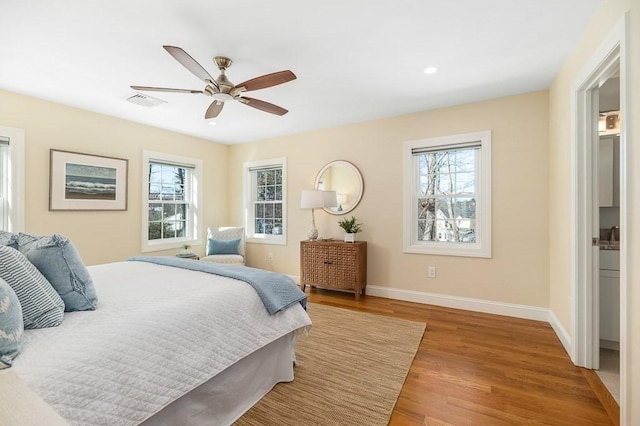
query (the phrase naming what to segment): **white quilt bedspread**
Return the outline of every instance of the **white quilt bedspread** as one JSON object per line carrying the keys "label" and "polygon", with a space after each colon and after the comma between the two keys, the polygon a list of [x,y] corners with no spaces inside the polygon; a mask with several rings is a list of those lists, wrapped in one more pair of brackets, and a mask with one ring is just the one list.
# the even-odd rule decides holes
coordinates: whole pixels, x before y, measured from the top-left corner
{"label": "white quilt bedspread", "polygon": [[248,284],[233,279],[142,262],[124,262],[89,267],[99,298],[99,305],[96,311],[66,313],[62,325],[54,328],[25,331],[24,348],[11,367],[19,377],[72,425],[134,425],[140,422],[242,358],[291,331],[303,329],[311,324],[309,317],[299,303],[270,317],[255,292]]}

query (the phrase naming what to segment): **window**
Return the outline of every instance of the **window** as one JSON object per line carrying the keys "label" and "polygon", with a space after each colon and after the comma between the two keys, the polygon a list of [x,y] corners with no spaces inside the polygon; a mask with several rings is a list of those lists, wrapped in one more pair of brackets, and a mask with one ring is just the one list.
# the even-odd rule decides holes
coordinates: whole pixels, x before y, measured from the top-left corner
{"label": "window", "polygon": [[24,219],[24,131],[20,129],[0,126],[0,229],[5,231],[16,232],[23,231]]}
{"label": "window", "polygon": [[411,253],[480,257],[491,257],[491,132],[482,132],[405,142],[404,149],[404,170],[405,174],[404,191],[404,252]]}
{"label": "window", "polygon": [[10,141],[8,137],[0,135],[0,201],[0,229],[7,231],[9,230],[9,201],[8,197],[10,190],[10,150],[9,143]]}
{"label": "window", "polygon": [[247,222],[246,226],[248,237],[248,241],[272,244],[286,244],[286,158],[276,159],[245,163],[244,167],[245,183],[245,206]]}
{"label": "window", "polygon": [[186,244],[192,245],[201,243],[200,239],[201,193],[199,186],[202,164],[200,160],[146,151],[143,155],[143,195],[144,199],[143,218],[143,251],[160,250],[179,247]]}

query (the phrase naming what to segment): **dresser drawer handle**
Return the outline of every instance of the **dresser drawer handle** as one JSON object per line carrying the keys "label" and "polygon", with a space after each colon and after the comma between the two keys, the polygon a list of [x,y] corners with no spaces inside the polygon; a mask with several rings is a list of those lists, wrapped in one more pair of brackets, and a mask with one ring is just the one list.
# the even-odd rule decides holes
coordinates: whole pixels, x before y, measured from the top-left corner
{"label": "dresser drawer handle", "polygon": [[330,265],[334,262],[330,261],[324,261],[324,264],[328,264]]}

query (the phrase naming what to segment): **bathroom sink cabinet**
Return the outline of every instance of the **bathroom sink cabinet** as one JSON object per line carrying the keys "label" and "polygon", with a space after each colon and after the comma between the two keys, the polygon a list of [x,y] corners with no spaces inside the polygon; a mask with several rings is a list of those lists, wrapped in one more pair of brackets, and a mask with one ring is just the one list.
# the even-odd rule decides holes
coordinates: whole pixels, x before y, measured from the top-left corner
{"label": "bathroom sink cabinet", "polygon": [[600,270],[599,274],[600,298],[600,346],[610,349],[619,350],[620,332],[620,290],[619,267],[619,250],[600,250]]}

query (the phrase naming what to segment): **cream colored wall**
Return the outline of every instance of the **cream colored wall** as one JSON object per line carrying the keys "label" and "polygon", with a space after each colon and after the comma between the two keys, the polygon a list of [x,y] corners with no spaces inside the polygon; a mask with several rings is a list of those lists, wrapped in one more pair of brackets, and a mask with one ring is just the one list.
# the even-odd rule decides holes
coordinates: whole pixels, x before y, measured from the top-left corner
{"label": "cream colored wall", "polygon": [[638,336],[640,324],[640,268],[637,261],[640,257],[640,228],[636,220],[640,215],[640,154],[639,138],[640,110],[640,4],[637,0],[605,0],[574,50],[566,62],[550,89],[550,178],[549,182],[550,206],[550,307],[567,332],[572,333],[571,290],[571,224],[573,220],[571,213],[571,104],[572,86],[596,49],[622,19],[628,19],[627,54],[629,60],[627,64],[627,99],[627,139],[628,143],[627,162],[629,169],[626,177],[628,200],[628,239],[622,242],[623,252],[629,260],[627,274],[630,291],[623,303],[628,302],[629,311],[625,323],[630,332],[621,344],[622,356],[626,361],[627,377],[622,380],[627,383],[627,404],[621,408],[622,419],[629,425],[640,424],[640,340]]}
{"label": "cream colored wall", "polygon": [[[67,235],[78,247],[85,262],[91,264],[119,261],[129,256],[139,254],[141,249],[141,205],[142,150],[150,150],[202,159],[204,164],[204,224],[221,224],[227,222],[227,166],[228,146],[146,126],[119,119],[12,93],[0,91],[0,125],[25,129],[26,170],[25,231],[39,234],[61,233]],[[48,211],[49,183],[49,152],[51,148],[129,159],[128,211],[106,212],[84,212]],[[204,254],[204,245],[192,249],[200,254]],[[174,254],[176,250],[146,254]]]}
{"label": "cream colored wall", "polygon": [[357,200],[360,184],[356,173],[348,166],[332,166],[332,183],[326,190],[335,190],[337,194],[343,194],[347,200],[343,207],[345,209],[349,208]]}
{"label": "cream colored wall", "polygon": [[[250,143],[230,146],[230,217],[234,222],[242,219],[242,162],[285,156],[288,163],[288,244],[284,246],[253,244],[248,245],[248,264],[299,276],[299,241],[305,238],[310,222],[310,212],[299,208],[301,190],[312,189],[317,172],[327,163],[334,160],[346,160],[355,164],[364,175],[365,187],[362,203],[352,212],[365,226],[357,238],[368,241],[368,284],[371,285],[536,306],[547,307],[549,294],[548,283],[548,92],[534,93],[467,105]],[[402,219],[402,149],[404,141],[439,136],[472,132],[481,130],[492,130],[493,167],[493,259],[403,254],[402,249],[403,224]],[[316,220],[320,235],[342,237],[337,221],[342,217],[316,211]],[[437,266],[437,279],[427,279],[427,265]],[[274,261],[271,266],[267,261],[268,252],[273,252]]]}

